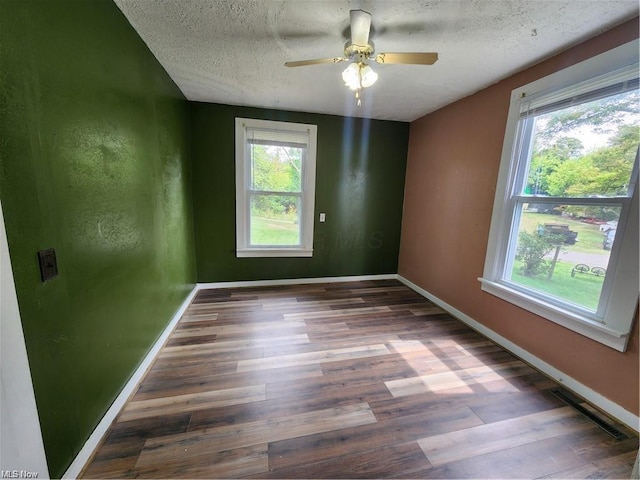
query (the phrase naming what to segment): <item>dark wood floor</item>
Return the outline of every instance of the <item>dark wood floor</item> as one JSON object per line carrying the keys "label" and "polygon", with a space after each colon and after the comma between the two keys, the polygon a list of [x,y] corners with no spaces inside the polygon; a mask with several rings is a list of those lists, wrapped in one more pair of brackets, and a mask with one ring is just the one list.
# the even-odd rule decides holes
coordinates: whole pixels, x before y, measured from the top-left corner
{"label": "dark wood floor", "polygon": [[618,441],[551,393],[555,383],[456,320],[397,281],[369,281],[363,282],[239,289],[200,290],[136,392],[123,409],[83,475],[87,478],[530,478],[629,478],[638,448],[638,436],[617,424],[629,438]]}

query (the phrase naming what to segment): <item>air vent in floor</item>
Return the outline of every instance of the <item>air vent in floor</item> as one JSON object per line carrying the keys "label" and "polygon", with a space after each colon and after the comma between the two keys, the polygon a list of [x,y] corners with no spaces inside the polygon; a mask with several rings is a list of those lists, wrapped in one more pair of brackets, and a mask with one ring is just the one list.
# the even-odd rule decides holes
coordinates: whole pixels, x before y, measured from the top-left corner
{"label": "air vent in floor", "polygon": [[611,424],[586,408],[577,401],[576,401],[572,395],[562,389],[555,389],[550,392],[558,398],[582,414],[611,436],[617,440],[622,440],[628,438],[626,435]]}

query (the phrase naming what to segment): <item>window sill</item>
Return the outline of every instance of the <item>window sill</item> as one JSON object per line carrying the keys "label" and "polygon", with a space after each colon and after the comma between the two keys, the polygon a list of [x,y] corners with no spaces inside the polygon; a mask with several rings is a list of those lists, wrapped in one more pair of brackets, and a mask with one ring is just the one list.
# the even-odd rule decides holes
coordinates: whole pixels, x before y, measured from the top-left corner
{"label": "window sill", "polygon": [[482,285],[481,289],[486,292],[562,326],[582,335],[622,352],[625,351],[628,338],[628,334],[611,328],[602,323],[552,304],[512,288],[504,284],[482,278],[478,278]]}
{"label": "window sill", "polygon": [[274,257],[313,257],[313,249],[285,248],[272,247],[270,248],[256,248],[240,249],[236,250],[236,257],[241,258],[251,258]]}

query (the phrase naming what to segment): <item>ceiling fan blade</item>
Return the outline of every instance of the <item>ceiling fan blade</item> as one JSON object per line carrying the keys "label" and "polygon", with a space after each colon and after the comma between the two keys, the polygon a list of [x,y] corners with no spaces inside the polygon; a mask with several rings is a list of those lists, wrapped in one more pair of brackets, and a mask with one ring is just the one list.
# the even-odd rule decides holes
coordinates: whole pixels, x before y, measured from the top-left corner
{"label": "ceiling fan blade", "polygon": [[351,37],[351,43],[356,45],[365,46],[369,44],[369,36],[371,25],[371,14],[362,10],[351,10],[350,13]]}
{"label": "ceiling fan blade", "polygon": [[331,63],[339,63],[348,60],[348,59],[341,57],[336,57],[332,58],[314,59],[306,60],[285,62],[285,67],[295,67],[311,65]]}
{"label": "ceiling fan blade", "polygon": [[408,64],[431,65],[435,63],[438,59],[438,54],[435,52],[416,52],[410,53],[381,53],[375,56],[376,63],[387,64]]}

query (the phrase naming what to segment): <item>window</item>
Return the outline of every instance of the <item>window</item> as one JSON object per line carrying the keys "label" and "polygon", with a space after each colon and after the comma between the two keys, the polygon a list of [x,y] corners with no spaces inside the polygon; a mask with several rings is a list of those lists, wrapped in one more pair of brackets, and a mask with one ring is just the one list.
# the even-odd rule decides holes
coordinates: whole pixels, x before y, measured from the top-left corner
{"label": "window", "polygon": [[517,89],[512,94],[483,276],[481,280],[483,290],[618,350],[625,350],[638,299],[639,284],[638,275],[638,146],[640,142],[640,97],[638,89],[638,42],[635,41]]}
{"label": "window", "polygon": [[313,125],[236,118],[236,209],[237,257],[312,257],[315,186],[315,166],[317,127]]}

